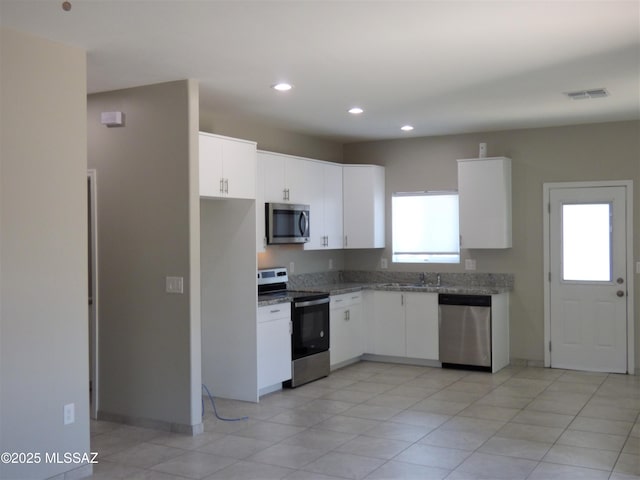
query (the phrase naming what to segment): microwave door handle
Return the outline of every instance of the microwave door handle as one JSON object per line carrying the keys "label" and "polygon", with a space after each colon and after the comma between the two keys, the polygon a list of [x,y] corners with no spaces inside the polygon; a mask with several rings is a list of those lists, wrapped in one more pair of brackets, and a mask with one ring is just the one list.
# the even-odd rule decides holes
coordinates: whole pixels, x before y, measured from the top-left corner
{"label": "microwave door handle", "polygon": [[301,236],[305,236],[308,226],[308,216],[306,212],[302,211],[299,218],[299,225]]}

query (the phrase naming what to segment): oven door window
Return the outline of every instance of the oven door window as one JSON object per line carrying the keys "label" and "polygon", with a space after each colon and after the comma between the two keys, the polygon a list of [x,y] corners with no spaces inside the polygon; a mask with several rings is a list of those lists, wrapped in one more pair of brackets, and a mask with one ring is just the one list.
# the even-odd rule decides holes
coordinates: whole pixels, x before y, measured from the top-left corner
{"label": "oven door window", "polygon": [[293,360],[317,353],[329,350],[329,303],[322,303],[324,304],[294,308],[292,336],[292,356]]}

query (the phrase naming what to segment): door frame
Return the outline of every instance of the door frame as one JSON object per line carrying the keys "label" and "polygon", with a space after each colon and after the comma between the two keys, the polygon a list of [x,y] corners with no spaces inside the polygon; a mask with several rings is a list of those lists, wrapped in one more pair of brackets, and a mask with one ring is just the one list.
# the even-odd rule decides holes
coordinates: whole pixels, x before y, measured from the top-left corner
{"label": "door frame", "polygon": [[88,306],[89,340],[89,380],[91,384],[90,413],[90,418],[94,419],[98,419],[99,379],[99,356],[98,351],[99,345],[98,300],[98,244],[97,227],[98,223],[97,214],[98,210],[97,205],[97,183],[96,178],[97,174],[95,169],[87,169],[88,189],[88,209],[89,217],[88,228],[90,232],[89,242],[91,242],[88,261],[91,266],[91,290],[89,293],[92,299],[92,304]]}
{"label": "door frame", "polygon": [[629,180],[614,181],[570,182],[543,183],[543,225],[544,259],[544,274],[543,279],[544,291],[544,367],[551,367],[551,353],[549,349],[551,335],[550,274],[551,270],[550,259],[550,193],[552,189],[568,188],[625,187],[626,197],[626,259],[625,263],[627,272],[627,374],[634,374],[635,364],[635,335],[634,322],[635,316],[634,303],[635,291],[634,284],[633,249],[633,181]]}

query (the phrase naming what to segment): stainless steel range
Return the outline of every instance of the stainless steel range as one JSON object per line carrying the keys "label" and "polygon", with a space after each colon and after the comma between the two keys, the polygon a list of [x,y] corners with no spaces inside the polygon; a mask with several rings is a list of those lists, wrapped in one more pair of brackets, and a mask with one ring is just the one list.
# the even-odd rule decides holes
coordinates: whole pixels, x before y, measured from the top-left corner
{"label": "stainless steel range", "polygon": [[329,341],[329,293],[296,291],[288,289],[288,276],[286,268],[282,267],[258,270],[258,300],[264,300],[274,298],[291,299],[291,307],[292,331],[291,336],[292,380],[283,384],[288,387],[296,387],[314,380],[327,376],[330,370]]}

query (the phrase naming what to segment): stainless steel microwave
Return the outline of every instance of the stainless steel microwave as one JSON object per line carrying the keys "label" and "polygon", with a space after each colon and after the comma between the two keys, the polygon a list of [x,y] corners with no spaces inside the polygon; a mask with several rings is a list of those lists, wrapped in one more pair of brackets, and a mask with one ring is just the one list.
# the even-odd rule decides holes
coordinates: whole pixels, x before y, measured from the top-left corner
{"label": "stainless steel microwave", "polygon": [[275,203],[265,203],[265,210],[267,244],[286,244],[305,243],[309,241],[310,233],[310,205]]}

